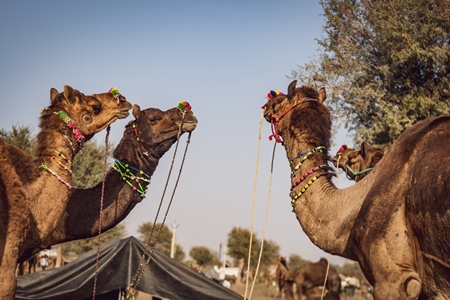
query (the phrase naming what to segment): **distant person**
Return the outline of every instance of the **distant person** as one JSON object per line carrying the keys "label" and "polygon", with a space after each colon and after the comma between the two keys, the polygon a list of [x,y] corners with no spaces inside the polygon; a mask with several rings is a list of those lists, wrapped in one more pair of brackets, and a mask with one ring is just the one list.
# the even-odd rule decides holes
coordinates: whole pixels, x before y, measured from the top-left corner
{"label": "distant person", "polygon": [[45,255],[41,257],[40,262],[40,266],[42,271],[46,271],[45,270],[48,265],[47,255]]}

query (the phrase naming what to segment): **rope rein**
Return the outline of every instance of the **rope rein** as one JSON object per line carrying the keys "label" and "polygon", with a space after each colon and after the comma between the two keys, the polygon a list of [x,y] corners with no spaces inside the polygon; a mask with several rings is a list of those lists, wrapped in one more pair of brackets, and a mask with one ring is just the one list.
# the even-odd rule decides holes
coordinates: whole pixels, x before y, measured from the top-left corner
{"label": "rope rein", "polygon": [[[191,136],[191,132],[189,132],[186,147],[184,152],[177,179],[167,208],[162,222],[156,237],[152,248],[149,254],[146,253],[150,247],[151,240],[153,236],[154,231],[156,227],[156,224],[163,202],[172,171],[182,132],[182,126],[184,119],[185,113],[183,110],[183,117],[180,126],[176,144],[169,172],[156,214],[149,237],[146,243],[144,251],[135,274],[132,279],[130,284],[126,290],[126,299],[132,299],[136,289],[142,277],[145,270],[146,265],[150,263],[151,258],[159,240],[161,234],[171,205],[178,185],[179,180],[185,160]],[[146,260],[146,254],[148,257]]]}
{"label": "rope rein", "polygon": [[96,292],[96,288],[98,275],[99,263],[100,248],[101,242],[101,232],[103,217],[103,206],[105,187],[106,175],[107,169],[108,147],[108,143],[110,131],[110,126],[109,124],[106,131],[107,131],[105,138],[105,148],[104,169],[103,171],[104,173],[102,185],[102,190],[100,203],[99,224],[98,228],[97,245],[97,249],[96,260],[94,280],[93,293],[93,300],[95,300]]}
{"label": "rope rein", "polygon": [[250,272],[250,260],[252,244],[253,235],[254,221],[254,210],[256,195],[256,191],[258,174],[259,170],[260,150],[261,140],[263,121],[263,115],[262,113],[259,123],[259,130],[258,141],[257,152],[256,169],[253,188],[252,202],[251,217],[250,233],[249,248],[247,266],[247,272],[246,281],[245,294],[244,299],[246,299],[248,287],[248,280]]}
{"label": "rope rein", "polygon": [[327,261],[327,268],[325,277],[323,286],[321,296],[321,300],[323,300],[325,294],[325,290],[328,276],[330,265],[330,256],[329,254]]}
{"label": "rope rein", "polygon": [[273,173],[274,160],[276,147],[277,143],[274,143],[274,146],[272,154],[271,167],[268,192],[268,198],[266,206],[266,213],[263,228],[261,240],[261,246],[256,270],[254,278],[252,283],[252,287],[251,292],[249,298],[250,300],[254,288],[262,257],[263,248],[264,244],[264,238],[267,226],[267,223],[269,211],[271,196],[271,192]]}

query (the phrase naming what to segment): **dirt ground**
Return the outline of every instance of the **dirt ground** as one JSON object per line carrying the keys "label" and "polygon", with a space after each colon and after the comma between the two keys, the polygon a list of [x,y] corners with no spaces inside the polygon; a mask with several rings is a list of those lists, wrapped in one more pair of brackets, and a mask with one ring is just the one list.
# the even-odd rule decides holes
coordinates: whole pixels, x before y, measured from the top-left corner
{"label": "dirt ground", "polygon": [[[252,294],[250,299],[255,300],[283,300],[285,299],[284,295],[282,298],[277,298],[277,292],[278,292],[276,288],[271,286],[269,287],[263,284],[255,284]],[[360,290],[356,290],[355,295],[351,296],[345,294],[345,292],[341,293],[340,300],[373,300],[369,295],[364,295]],[[231,289],[244,297],[246,287],[245,283],[235,282],[237,283],[232,284]],[[247,298],[250,296],[251,284],[249,284],[247,288]]]}

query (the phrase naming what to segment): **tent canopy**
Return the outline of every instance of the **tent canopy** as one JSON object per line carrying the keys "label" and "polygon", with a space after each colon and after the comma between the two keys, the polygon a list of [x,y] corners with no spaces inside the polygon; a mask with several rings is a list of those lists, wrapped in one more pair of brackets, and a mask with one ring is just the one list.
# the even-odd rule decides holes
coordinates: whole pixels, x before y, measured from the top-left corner
{"label": "tent canopy", "polygon": [[[145,269],[136,288],[138,290],[155,296],[172,300],[202,299],[215,300],[225,299],[230,300],[242,300],[243,297],[231,290],[224,287],[200,273],[171,258],[157,250],[154,250],[149,265],[145,265]],[[93,295],[97,253],[96,248],[68,264],[61,267],[18,277],[16,300],[41,299],[64,299],[69,300],[92,299]],[[133,236],[127,238],[103,244],[100,248],[96,286],[96,295],[108,294],[115,291],[123,290],[130,285],[137,271],[145,250],[145,245]]]}

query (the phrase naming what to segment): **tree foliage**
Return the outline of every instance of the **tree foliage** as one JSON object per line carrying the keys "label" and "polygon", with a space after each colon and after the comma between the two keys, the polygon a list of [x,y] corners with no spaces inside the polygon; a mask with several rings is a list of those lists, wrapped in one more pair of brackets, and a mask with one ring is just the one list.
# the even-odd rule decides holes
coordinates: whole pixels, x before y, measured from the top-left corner
{"label": "tree foliage", "polygon": [[[170,255],[171,251],[172,233],[167,225],[162,226],[162,223],[156,223],[156,225],[153,229],[153,225],[151,222],[147,222],[140,225],[137,230],[140,235],[139,238],[145,243],[150,242],[150,251],[157,240],[156,248],[165,254]],[[185,253],[183,249],[179,244],[175,244],[174,259],[181,261],[186,257]]]}
{"label": "tree foliage", "polygon": [[0,136],[5,143],[15,146],[24,151],[31,156],[33,156],[36,144],[36,138],[32,134],[32,129],[28,126],[13,125],[10,131],[4,129],[0,129]]}
{"label": "tree foliage", "polygon": [[[107,154],[105,145],[99,145],[94,139],[85,144],[81,151],[74,157],[73,164],[72,185],[76,188],[89,188],[93,187],[103,180],[103,176],[105,175],[105,170],[109,170],[111,163],[107,160],[112,156],[113,144],[108,144],[108,152]],[[106,156],[106,167],[105,164],[105,154]]]}
{"label": "tree foliage", "polygon": [[196,246],[192,247],[189,253],[190,257],[192,257],[196,262],[199,266],[201,266],[218,265],[219,263],[218,259],[216,257],[210,249],[206,247],[202,246]]}
{"label": "tree foliage", "polygon": [[[237,265],[240,258],[244,258],[245,263],[247,266],[248,259],[248,255],[250,243],[250,238],[251,232],[247,229],[237,227],[233,227],[231,231],[229,232],[228,237],[227,245],[228,249],[228,255],[234,259],[234,264]],[[277,256],[279,255],[279,246],[274,242],[269,240],[265,240],[263,246],[263,251],[261,257],[260,266],[264,268],[276,263]],[[256,267],[258,262],[260,249],[262,243],[256,236],[254,233],[252,237],[250,261],[251,266]]]}
{"label": "tree foliage", "polygon": [[335,118],[343,120],[347,128],[355,134],[355,142],[366,140],[374,144],[389,144],[402,132],[416,122],[432,116],[450,113],[450,1],[435,0],[321,0],[326,24],[324,28],[325,37],[317,41],[321,51],[319,57],[293,71],[292,76],[304,84],[311,84],[326,87],[328,95],[328,104]]}

